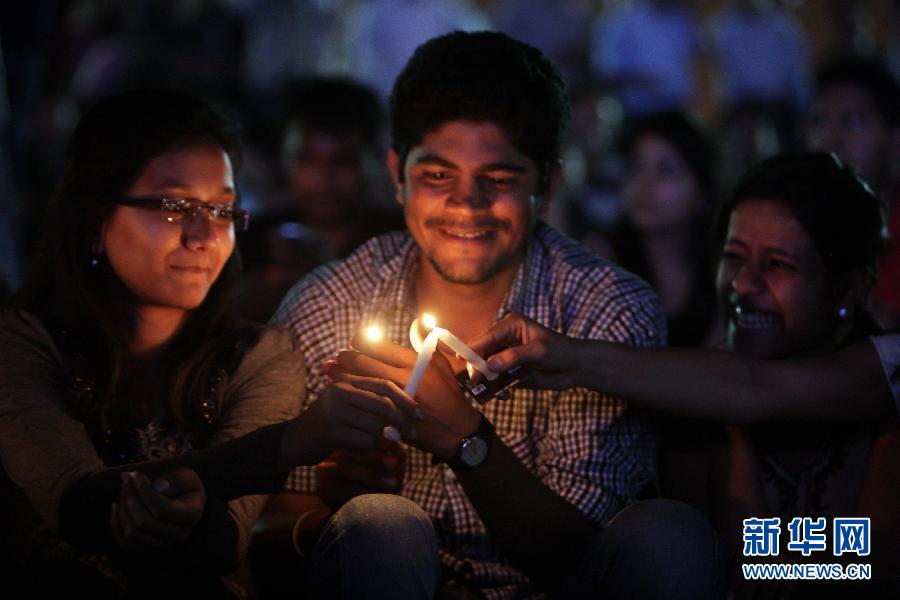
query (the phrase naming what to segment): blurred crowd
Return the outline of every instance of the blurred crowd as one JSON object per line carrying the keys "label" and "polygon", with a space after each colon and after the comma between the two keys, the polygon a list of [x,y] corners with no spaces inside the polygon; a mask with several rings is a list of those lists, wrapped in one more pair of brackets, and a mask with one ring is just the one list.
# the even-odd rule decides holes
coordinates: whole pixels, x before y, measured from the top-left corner
{"label": "blurred crowd", "polygon": [[[893,238],[900,234],[898,167],[900,160],[897,78],[900,68],[900,1],[721,0],[717,2],[678,0],[134,0],[58,0],[6,3],[0,11],[0,286],[14,290],[32,253],[41,214],[63,162],[64,142],[84,108],[107,94],[126,88],[166,85],[198,91],[239,116],[246,139],[240,180],[241,202],[254,215],[250,230],[239,242],[246,274],[243,312],[266,321],[289,286],[318,263],[346,256],[370,235],[403,226],[385,168],[385,103],[395,76],[418,43],[448,30],[498,29],[542,49],[564,74],[572,101],[572,122],[564,156],[564,184],[544,218],[645,278],[659,292],[668,315],[672,345],[704,345],[717,337],[707,231],[716,203],[748,166],[770,155],[809,148],[837,152],[891,207]],[[876,299],[883,324],[896,327],[900,313],[900,251],[894,244],[885,259]]]}

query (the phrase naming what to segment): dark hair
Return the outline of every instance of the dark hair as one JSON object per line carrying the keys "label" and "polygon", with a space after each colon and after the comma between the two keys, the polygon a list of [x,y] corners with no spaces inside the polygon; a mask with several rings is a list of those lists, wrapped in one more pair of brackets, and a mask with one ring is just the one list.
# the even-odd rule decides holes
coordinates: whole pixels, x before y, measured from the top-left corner
{"label": "dark hair", "polygon": [[819,94],[833,85],[848,84],[861,88],[868,93],[876,109],[882,116],[887,126],[892,127],[900,123],[900,89],[896,80],[889,70],[878,59],[854,57],[837,59],[823,65],[817,73],[816,78],[816,87]]}
{"label": "dark hair", "polygon": [[631,154],[639,140],[646,135],[657,135],[675,147],[681,157],[685,160],[698,182],[701,191],[707,201],[712,202],[717,196],[716,159],[716,148],[713,140],[697,120],[680,111],[666,111],[643,117],[631,123],[623,133],[620,144],[622,153],[627,156]]}
{"label": "dark hair", "polygon": [[788,206],[796,218],[808,233],[830,273],[837,276],[845,274],[857,268],[864,268],[874,276],[878,260],[887,238],[887,231],[884,204],[856,174],[851,168],[843,164],[834,154],[824,153],[781,154],[765,160],[754,167],[739,181],[730,198],[721,205],[717,218],[717,231],[720,247],[726,238],[730,216],[736,206],[746,199],[761,198],[778,200]]}
{"label": "dark hair", "polygon": [[356,134],[364,145],[375,149],[379,143],[384,117],[381,103],[374,91],[362,84],[349,79],[336,77],[309,77],[290,82],[286,89],[287,113],[290,123],[309,129],[341,136]]}
{"label": "dark hair", "polygon": [[488,121],[500,127],[518,149],[536,163],[540,174],[539,192],[546,190],[553,164],[559,159],[560,149],[570,113],[564,84],[558,72],[539,50],[498,32],[464,32],[456,31],[430,40],[419,46],[395,82],[390,98],[392,146],[400,158],[399,179],[403,179],[403,166],[410,150],[428,134],[447,122],[457,120]]}
{"label": "dark hair", "polygon": [[[197,97],[180,91],[160,89],[124,92],[101,100],[84,114],[67,145],[63,173],[47,208],[38,255],[13,303],[41,316],[49,324],[67,332],[66,337],[78,340],[78,352],[97,387],[90,406],[75,407],[91,422],[104,424],[122,414],[124,403],[117,393],[130,358],[128,343],[133,324],[133,307],[128,291],[104,259],[92,268],[92,250],[100,234],[101,228],[116,206],[115,201],[136,181],[149,161],[162,153],[200,141],[211,141],[228,153],[236,170],[241,156],[237,128],[229,119]],[[239,258],[234,251],[201,306],[194,310],[166,353],[170,409],[179,424],[189,425],[198,418],[190,403],[207,396],[205,389],[223,336],[234,323],[230,300],[240,269]]]}
{"label": "dark hair", "polygon": [[[715,315],[714,285],[710,260],[712,242],[710,233],[711,207],[717,202],[718,192],[715,174],[716,150],[713,141],[699,122],[680,111],[667,111],[646,116],[630,123],[623,132],[619,142],[620,149],[627,157],[632,154],[639,140],[646,135],[657,135],[671,144],[685,161],[696,179],[705,204],[705,209],[694,214],[690,224],[689,260],[695,272],[691,303],[685,312],[669,320],[669,341],[672,345],[693,346],[702,345]],[[647,280],[653,285],[657,285],[641,235],[636,226],[628,218],[621,218],[611,234],[610,239],[615,256],[622,266]]]}

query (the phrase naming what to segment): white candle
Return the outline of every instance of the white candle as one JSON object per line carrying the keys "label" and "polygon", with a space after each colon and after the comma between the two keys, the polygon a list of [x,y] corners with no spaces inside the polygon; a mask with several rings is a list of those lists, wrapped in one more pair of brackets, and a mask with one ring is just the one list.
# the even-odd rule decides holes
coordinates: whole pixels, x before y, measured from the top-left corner
{"label": "white candle", "polygon": [[[470,378],[476,370],[482,373],[488,380],[495,380],[499,375],[488,367],[485,361],[456,336],[446,329],[437,327],[435,318],[428,314],[422,316],[422,323],[433,332],[437,333],[439,340],[443,342],[466,361]],[[419,353],[422,349],[423,343],[420,333],[419,319],[415,319],[411,325],[409,335],[412,347]]]}
{"label": "white candle", "polygon": [[425,370],[429,363],[437,346],[438,338],[438,333],[433,329],[426,337],[420,349],[410,377],[404,389],[404,390],[410,397],[414,397],[424,375]]}
{"label": "white candle", "polygon": [[[467,364],[482,373],[487,379],[492,380],[497,378],[498,374],[491,370],[485,361],[456,336],[446,329],[436,327],[432,330],[438,332],[439,339],[452,349],[457,354],[466,360]],[[472,374],[470,368],[470,375]]]}

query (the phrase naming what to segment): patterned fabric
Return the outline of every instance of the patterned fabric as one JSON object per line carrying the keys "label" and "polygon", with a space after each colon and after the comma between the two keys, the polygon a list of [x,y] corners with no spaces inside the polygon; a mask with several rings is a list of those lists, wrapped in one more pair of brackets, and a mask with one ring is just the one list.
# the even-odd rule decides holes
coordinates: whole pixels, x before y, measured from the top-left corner
{"label": "patterned fabric", "polygon": [[[491,402],[483,409],[502,440],[543,483],[580,509],[592,522],[603,523],[625,506],[654,475],[654,441],[646,421],[620,401],[578,388],[561,391],[515,390],[509,400]],[[327,384],[321,365],[363,327],[377,321],[391,341],[409,347],[408,328],[417,315],[412,287],[420,252],[408,232],[396,232],[371,239],[344,262],[321,267],[299,282],[288,294],[272,320],[293,332],[305,356],[308,372],[307,404],[315,400]],[[642,280],[618,268],[542,223],[529,240],[526,256],[496,317],[516,311],[571,337],[610,340],[644,346],[664,344],[665,322],[656,296]],[[431,516],[440,539],[441,555],[446,577],[480,589],[487,597],[526,597],[537,593],[530,581],[501,557],[489,541],[486,531],[452,471],[444,465],[432,465],[430,455],[410,447],[402,493],[423,507]],[[312,494],[316,488],[313,468],[299,468],[288,478],[287,489]]]}
{"label": "patterned fabric", "polygon": [[898,414],[900,414],[900,333],[893,333],[874,336],[871,339],[878,352],[884,372],[892,392],[897,409]]}

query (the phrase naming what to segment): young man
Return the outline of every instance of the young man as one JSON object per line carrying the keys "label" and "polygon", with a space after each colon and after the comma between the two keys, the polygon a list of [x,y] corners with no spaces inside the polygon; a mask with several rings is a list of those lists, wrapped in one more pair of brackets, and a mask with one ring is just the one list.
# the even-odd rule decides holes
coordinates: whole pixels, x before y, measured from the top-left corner
{"label": "young man", "polygon": [[891,73],[880,61],[873,59],[849,58],[826,64],[817,73],[815,102],[812,110],[809,143],[813,150],[833,152],[856,171],[886,203],[890,238],[880,264],[876,286],[873,291],[873,307],[878,320],[886,329],[900,328],[900,182],[897,169],[900,164],[900,87]]}
{"label": "young man", "polygon": [[[288,485],[300,495],[277,500],[274,507],[306,510],[293,527],[301,549],[306,524],[331,516],[315,548],[312,571],[316,591],[353,597],[431,597],[437,589],[495,597],[524,597],[552,590],[566,595],[631,593],[639,597],[709,597],[715,585],[714,540],[709,526],[689,508],[654,500],[627,507],[654,476],[653,440],[646,423],[620,401],[582,389],[551,391],[516,389],[508,400],[491,400],[480,413],[455,383],[453,359],[437,354],[415,396],[421,412],[414,431],[403,432],[409,448],[376,439],[370,452],[340,452],[314,470],[298,471]],[[409,231],[375,237],[341,264],[325,266],[304,279],[288,293],[274,319],[294,332],[307,360],[309,403],[329,385],[354,386],[366,376],[394,381],[384,395],[400,393],[415,357],[409,342],[410,323],[426,311],[464,341],[472,339],[512,309],[567,335],[652,347],[664,343],[664,320],[658,300],[644,282],[601,259],[539,221],[539,206],[549,198],[559,176],[559,145],[569,114],[561,78],[540,52],[497,32],[454,33],[423,43],[397,79],[391,98],[393,144],[388,161]],[[356,344],[368,353],[345,352],[330,361],[349,339],[372,323],[385,328],[386,342]]]}
{"label": "young man", "polygon": [[254,227],[239,241],[245,275],[241,306],[244,317],[263,321],[270,317],[285,294],[298,279],[316,267],[330,260],[345,258],[358,246],[373,236],[402,226],[399,211],[385,210],[390,194],[386,178],[380,177],[380,166],[383,162],[383,107],[375,92],[352,80],[320,76],[296,80],[285,90],[286,117],[281,150],[282,166],[286,187],[281,205],[276,211],[254,216]]}

